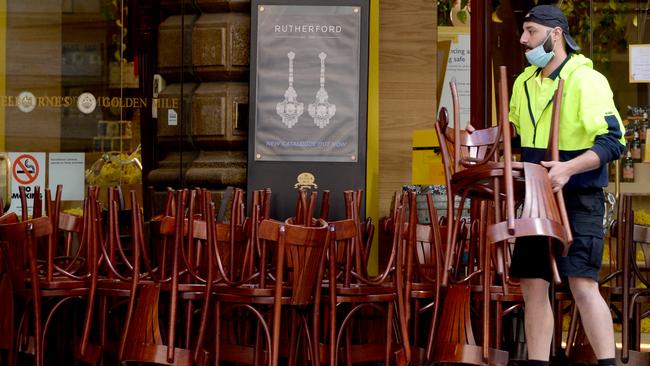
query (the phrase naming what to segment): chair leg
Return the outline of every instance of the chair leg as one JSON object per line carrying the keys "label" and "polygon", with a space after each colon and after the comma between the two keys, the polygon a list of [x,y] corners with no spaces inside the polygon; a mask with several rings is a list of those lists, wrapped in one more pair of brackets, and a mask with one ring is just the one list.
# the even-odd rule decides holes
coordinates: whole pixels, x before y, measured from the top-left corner
{"label": "chair leg", "polygon": [[411,362],[415,365],[420,365],[419,339],[419,335],[420,329],[419,325],[421,304],[418,299],[414,299],[413,320],[413,334],[412,349],[416,352],[411,354]]}
{"label": "chair leg", "polygon": [[215,321],[214,319],[215,325],[215,345],[214,343],[215,360],[214,365],[219,366],[220,362],[219,358],[220,354],[220,350],[221,328],[221,302],[217,300],[215,303],[214,313]]}
{"label": "chair leg", "polygon": [[[0,294],[2,299],[0,302],[0,332],[0,338],[7,351],[7,361],[9,366],[14,366],[14,355],[16,343],[14,332],[15,332],[15,322],[14,318],[15,314],[15,304],[13,294],[13,288],[7,274],[0,274]],[[2,262],[2,251],[0,251],[0,267]]]}
{"label": "chair leg", "polygon": [[43,355],[43,346],[42,325],[41,327],[42,321],[40,310],[41,308],[41,301],[40,297],[35,297],[33,301],[34,319],[34,340],[35,362],[35,366],[43,366]]}
{"label": "chair leg", "polygon": [[633,332],[631,335],[632,340],[631,344],[634,348],[635,351],[640,352],[641,350],[641,310],[642,312],[641,303],[634,303],[634,312],[633,316],[634,320],[634,325]]}
{"label": "chair leg", "polygon": [[298,341],[301,329],[301,323],[298,322],[295,310],[291,308],[291,328],[289,332],[289,337],[290,337],[289,341],[290,343],[288,359],[288,365],[291,366],[295,365],[297,357],[296,356],[298,345]]}
{"label": "chair leg", "polygon": [[352,329],[354,329],[354,325],[355,321],[353,318],[350,322],[350,324],[345,332],[346,334],[346,365],[352,365]]}
{"label": "chair leg", "polygon": [[330,365],[334,366],[337,358],[336,357],[338,350],[336,346],[336,332],[337,334],[336,327],[336,312],[335,297],[333,296],[331,297],[335,300],[330,302],[330,315],[329,324],[330,324],[328,332],[330,347],[329,345],[330,352],[329,357]]}
{"label": "chair leg", "polygon": [[[562,328],[563,324],[562,301],[555,299],[555,293],[554,289],[551,293],[552,298],[550,299],[553,301],[554,305],[555,320],[554,333],[551,351],[551,356],[552,358],[560,356],[561,350]],[[552,283],[553,288],[556,286]]]}
{"label": "chair leg", "polygon": [[494,340],[494,344],[496,349],[501,349],[502,345],[503,327],[502,313],[503,315],[503,303],[500,301],[496,301],[495,308],[495,314],[494,323],[495,329]]}
{"label": "chair leg", "polygon": [[394,302],[388,302],[388,310],[386,316],[387,316],[386,327],[386,346],[385,365],[390,365],[390,360],[392,352],[392,335],[393,331],[392,326],[394,314]]}
{"label": "chair leg", "polygon": [[[306,350],[311,353],[310,357],[312,366],[318,366],[321,364],[320,360],[319,337],[319,323],[312,323],[311,334],[310,334],[307,326],[308,324],[308,320],[306,315],[304,319],[305,324],[306,332],[305,332],[308,339],[308,344]],[[317,317],[321,317],[319,311],[314,310],[313,312]]]}
{"label": "chair leg", "polygon": [[192,331],[192,315],[194,310],[193,308],[193,304],[192,300],[188,300],[185,304],[185,318],[184,341],[183,345],[185,349],[190,349],[190,345],[191,341],[190,342]]}
{"label": "chair leg", "polygon": [[574,343],[576,339],[577,334],[577,330],[579,319],[579,313],[576,305],[574,304],[572,308],[571,317],[567,338],[565,352],[565,357],[570,358]]}
{"label": "chair leg", "polygon": [[104,350],[106,345],[107,329],[107,318],[108,304],[108,300],[106,296],[101,296],[100,298],[99,315],[98,313],[99,319],[98,327],[99,329],[99,340],[101,349]]}
{"label": "chair leg", "polygon": [[[255,366],[261,365],[263,360],[264,360],[264,356],[262,350],[261,351],[262,337],[261,327],[259,321],[258,319],[258,325],[255,331],[255,339],[254,362]],[[268,361],[270,365],[272,361],[272,347],[268,352]]]}

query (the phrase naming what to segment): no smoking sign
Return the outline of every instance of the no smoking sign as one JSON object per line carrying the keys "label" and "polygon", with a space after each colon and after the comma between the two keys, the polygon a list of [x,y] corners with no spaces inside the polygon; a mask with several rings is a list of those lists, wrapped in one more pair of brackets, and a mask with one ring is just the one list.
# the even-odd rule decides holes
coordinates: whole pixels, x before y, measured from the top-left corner
{"label": "no smoking sign", "polygon": [[39,175],[40,170],[40,166],[38,160],[33,156],[29,154],[22,154],[15,159],[13,165],[13,175],[15,180],[19,183],[23,185],[29,185],[35,182]]}
{"label": "no smoking sign", "polygon": [[34,188],[39,185],[43,191],[46,187],[45,184],[46,154],[41,152],[32,153],[32,152],[14,152],[9,154],[10,160],[12,164],[12,185],[11,189],[12,195],[11,206],[9,211],[21,214],[21,205],[19,193],[19,187],[23,185],[27,194],[28,208],[28,212],[32,211]]}

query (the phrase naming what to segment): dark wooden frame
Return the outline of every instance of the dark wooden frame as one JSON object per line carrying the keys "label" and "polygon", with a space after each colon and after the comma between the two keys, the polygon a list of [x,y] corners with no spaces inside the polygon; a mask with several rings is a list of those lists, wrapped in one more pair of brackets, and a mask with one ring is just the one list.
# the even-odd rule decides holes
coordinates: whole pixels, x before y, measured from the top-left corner
{"label": "dark wooden frame", "polygon": [[[303,172],[309,172],[315,175],[319,190],[328,190],[332,192],[331,214],[333,218],[343,217],[344,211],[343,191],[350,189],[365,189],[366,178],[368,81],[369,15],[370,9],[369,0],[251,0],[251,33],[249,111],[249,137],[247,186],[248,200],[252,191],[269,187],[273,190],[271,217],[283,218],[292,215],[295,201],[295,185],[297,175]],[[257,55],[257,26],[258,18],[256,9],[260,5],[357,6],[361,8],[359,87],[358,134],[358,155],[355,162],[265,161],[256,161],[254,144],[256,130],[254,124],[256,117],[255,97],[256,93]]]}

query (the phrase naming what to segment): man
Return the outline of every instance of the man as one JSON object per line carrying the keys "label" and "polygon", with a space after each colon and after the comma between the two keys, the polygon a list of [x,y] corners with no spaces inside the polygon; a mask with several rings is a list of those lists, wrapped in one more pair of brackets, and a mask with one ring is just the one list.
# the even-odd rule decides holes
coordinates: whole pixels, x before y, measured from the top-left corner
{"label": "man", "polygon": [[[541,5],[533,8],[525,17],[520,42],[526,49],[526,57],[530,64],[517,78],[513,87],[509,116],[521,141],[521,157],[523,161],[541,164],[549,169],[549,175],[554,191],[563,190],[574,240],[567,257],[556,257],[560,274],[568,279],[569,286],[579,310],[584,328],[600,366],[615,365],[615,347],[611,314],[599,291],[597,282],[603,253],[603,235],[604,195],[602,189],[608,184],[607,163],[618,158],[625,149],[624,128],[613,101],[612,92],[605,77],[593,69],[593,62],[577,52],[580,48],[570,35],[567,19],[558,7],[551,5]],[[531,366],[548,365],[553,329],[553,315],[548,295],[549,283],[552,277],[548,261],[540,259],[548,258],[546,241],[532,236],[516,240],[510,275],[520,278],[525,305],[525,326],[529,362]],[[559,134],[560,162],[543,161],[547,149],[552,109],[552,98],[560,79],[565,79]]]}

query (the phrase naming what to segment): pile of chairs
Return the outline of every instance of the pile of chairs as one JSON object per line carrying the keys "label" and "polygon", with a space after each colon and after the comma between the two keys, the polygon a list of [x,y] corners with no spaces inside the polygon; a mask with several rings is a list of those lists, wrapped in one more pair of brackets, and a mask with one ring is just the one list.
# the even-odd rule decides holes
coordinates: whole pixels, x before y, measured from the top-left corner
{"label": "pile of chairs", "polygon": [[60,212],[62,187],[58,187],[55,198],[45,193],[45,216],[40,211],[40,193],[36,194],[31,218],[24,192],[22,218],[12,212],[0,216],[0,275],[0,356],[9,365],[33,361],[37,365],[75,362],[132,362],[174,365],[237,364],[335,364],[393,360],[396,349],[404,349],[401,334],[406,332],[401,314],[403,303],[401,247],[396,240],[390,265],[378,275],[369,275],[367,268],[374,227],[370,220],[360,218],[362,191],[344,192],[346,212],[343,220],[329,220],[329,194],[322,194],[320,216],[314,217],[316,193],[299,192],[295,216],[282,221],[270,219],[271,190],[252,191],[252,203],[246,211],[244,192],[236,188],[222,202],[228,209],[216,208],[210,193],[203,189],[168,191],[164,212],[145,222],[134,192],[130,192],[130,209],[124,210],[121,190],[109,187],[104,204],[100,203],[100,188],[90,187],[85,197],[82,217]]}
{"label": "pile of chairs", "polygon": [[[506,71],[502,66],[498,91],[499,122],[497,126],[471,132],[460,127],[460,108],[454,82],[451,83],[455,121],[450,125],[446,109],[442,108],[435,126],[440,143],[447,189],[447,217],[438,221],[434,210],[429,209],[428,220],[431,232],[441,232],[440,237],[430,237],[435,243],[430,251],[416,249],[417,257],[403,257],[430,270],[427,276],[413,271],[407,262],[403,270],[407,289],[410,282],[424,277],[432,292],[423,297],[426,305],[422,309],[433,308],[426,333],[420,330],[421,322],[407,322],[415,314],[409,306],[418,306],[409,290],[404,292],[404,310],[408,331],[404,341],[412,350],[409,355],[412,364],[447,362],[480,365],[488,364],[505,365],[510,361],[526,360],[523,322],[510,329],[504,329],[502,320],[523,308],[523,296],[517,280],[507,275],[515,238],[531,236],[548,236],[549,258],[553,279],[549,296],[555,312],[555,332],[550,355],[560,362],[595,363],[595,358],[579,324],[579,317],[569,291],[561,286],[554,255],[565,255],[573,241],[561,191],[554,194],[545,167],[513,161],[510,144],[511,136],[508,114]],[[616,241],[610,247],[609,270],[601,281],[604,296],[612,308],[612,316],[622,324],[622,345],[620,360],[646,366],[650,360],[649,353],[640,352],[640,320],[650,316],[647,308],[650,267],[650,228],[633,224],[632,198],[624,195],[618,205],[619,218],[609,232]],[[548,152],[550,160],[559,160],[559,122],[563,84],[561,79],[554,96]],[[414,203],[408,202],[408,226],[412,231],[404,230],[406,252],[417,247],[420,241],[413,227],[421,225],[412,210]],[[563,318],[566,313],[572,314],[564,354],[561,349]],[[470,202],[470,217],[462,217],[464,206]],[[504,350],[504,340],[508,341],[510,349]],[[460,196],[460,207],[454,206]],[[437,253],[432,258],[424,253]]]}
{"label": "pile of chairs", "polygon": [[[507,117],[507,88],[502,68],[499,95],[500,125],[471,133],[460,129],[458,101],[453,83],[454,123],[450,126],[446,110],[441,110],[435,127],[440,141],[447,185],[447,217],[438,217],[431,192],[421,196],[412,191],[396,193],[389,217],[380,222],[387,253],[376,273],[369,273],[368,266],[375,228],[371,220],[362,218],[363,191],[345,191],[343,217],[330,219],[328,191],[322,193],[317,216],[317,192],[299,191],[293,218],[271,219],[271,190],[252,191],[248,208],[244,191],[230,188],[217,209],[211,193],[204,189],[168,191],[164,211],[145,223],[135,193],[130,191],[130,209],[125,209],[121,190],[110,188],[102,205],[100,188],[88,188],[81,217],[61,212],[61,186],[53,195],[45,189],[45,213],[38,189],[35,193],[31,218],[25,192],[21,190],[22,212],[0,215],[0,364],[15,365],[33,355],[33,364],[82,362],[133,362],[169,365],[242,364],[255,365],[355,364],[382,362],[387,365],[450,363],[507,365],[508,361],[526,356],[502,350],[506,333],[501,319],[521,309],[523,300],[517,281],[507,276],[514,239],[529,235],[548,236],[552,263],[554,253],[566,253],[571,240],[561,194],[553,193],[544,167],[513,161]],[[609,283],[609,300],[619,305],[623,327],[623,359],[637,360],[639,323],[649,313],[641,304],[648,302],[648,228],[634,226],[630,198],[623,199],[615,232],[617,240],[613,270],[602,282]],[[575,311],[565,354],[577,360],[584,342]],[[551,159],[557,159],[561,82],[555,97],[550,145]],[[558,312],[556,329],[561,329],[563,305],[571,300],[567,292],[555,291],[552,298]],[[418,199],[423,200],[425,221],[418,218]],[[553,352],[558,355],[561,333],[557,333]],[[470,218],[461,214],[471,200]],[[643,252],[644,262],[631,255]]]}

